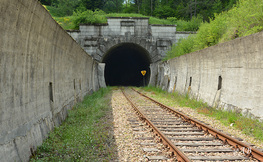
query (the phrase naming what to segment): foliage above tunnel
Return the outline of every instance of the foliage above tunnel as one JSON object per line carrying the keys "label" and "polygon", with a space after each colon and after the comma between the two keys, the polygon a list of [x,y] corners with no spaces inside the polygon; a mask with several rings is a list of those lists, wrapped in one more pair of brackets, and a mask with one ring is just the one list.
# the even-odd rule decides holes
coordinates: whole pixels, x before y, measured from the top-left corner
{"label": "foliage above tunnel", "polygon": [[94,11],[98,9],[106,12],[107,13],[136,13],[149,16],[153,16],[161,18],[174,17],[185,20],[189,20],[193,17],[200,15],[206,21],[208,21],[210,17],[214,17],[214,13],[219,13],[223,11],[228,10],[235,4],[237,0],[38,0],[44,5],[50,6],[50,10],[53,16],[59,17],[70,16],[72,15],[74,11],[81,11],[90,10]]}
{"label": "foliage above tunnel", "polygon": [[173,46],[172,50],[168,52],[166,60],[178,56],[212,46],[216,44],[258,32],[263,29],[263,25],[262,21],[263,13],[262,0],[181,0],[163,0],[159,1],[155,0],[104,0],[102,5],[97,5],[103,0],[94,1],[96,0],[39,0],[44,4],[48,5],[46,7],[57,22],[65,29],[77,29],[80,23],[92,24],[105,23],[107,22],[106,17],[149,17],[149,24],[177,24],[177,31],[198,31],[197,35],[193,35],[187,39],[180,40],[177,46]]}
{"label": "foliage above tunnel", "polygon": [[[150,24],[177,24],[177,31],[196,31],[202,21],[209,21],[209,18],[214,17],[214,13],[219,13],[228,10],[235,4],[237,0],[160,0],[162,1],[156,0],[39,0],[42,4],[47,6],[47,8],[53,17],[61,24],[64,29],[72,29],[78,25],[73,25],[73,20],[77,15],[82,17],[75,21],[80,22],[80,19],[89,23],[94,22],[98,23],[105,22],[105,18],[94,20],[94,18],[87,17],[85,21],[83,17],[87,12],[90,16],[94,12],[100,10],[104,11],[107,17],[109,13],[118,13],[118,17],[120,17],[127,14],[127,13],[137,17],[140,16],[146,16],[150,17]],[[74,16],[71,15],[75,12]],[[65,18],[68,21],[64,21]],[[91,19],[93,20],[86,20]]]}
{"label": "foliage above tunnel", "polygon": [[172,48],[169,52],[168,50],[167,56],[165,60],[182,55],[188,53],[200,50],[214,45],[220,43],[235,39],[236,38],[246,36],[263,30],[263,5],[262,0],[239,0],[239,2],[230,10],[226,12],[223,12],[219,14],[215,14],[215,19],[210,19],[210,23],[206,22],[202,23],[196,35],[193,35],[185,39],[180,40],[178,44]]}
{"label": "foliage above tunnel", "polygon": [[[174,17],[170,17],[167,19],[161,19],[156,17],[141,15],[143,14],[129,13],[110,13],[108,14],[101,10],[94,10],[96,11],[89,10],[85,10],[87,11],[79,12],[74,12],[73,16],[59,17],[52,17],[66,30],[77,29],[79,28],[79,24],[103,24],[107,23],[107,17],[149,17],[149,24],[153,24],[172,25],[177,25],[177,31],[196,31],[201,23],[202,22],[202,18],[198,17],[194,18],[190,21],[178,20]],[[45,6],[48,11],[50,7]]]}

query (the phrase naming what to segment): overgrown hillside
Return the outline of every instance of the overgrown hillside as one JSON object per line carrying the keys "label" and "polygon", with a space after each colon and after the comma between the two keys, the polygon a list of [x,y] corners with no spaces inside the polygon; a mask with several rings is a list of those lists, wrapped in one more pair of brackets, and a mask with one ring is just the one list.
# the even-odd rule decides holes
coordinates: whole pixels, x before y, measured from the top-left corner
{"label": "overgrown hillside", "polygon": [[[129,13],[108,13],[108,14],[101,10],[96,10],[94,11],[88,10],[81,12],[74,12],[73,16],[57,17],[53,16],[53,17],[65,30],[78,29],[80,23],[81,24],[102,24],[107,23],[107,18],[105,17],[149,17],[149,23],[152,24],[174,25],[177,25],[177,31],[195,31],[198,29],[200,25],[203,21],[201,17],[195,17],[188,21],[183,20],[179,20],[174,17],[170,17],[166,19],[161,19],[156,17],[141,15],[143,14]],[[50,12],[50,6],[45,6],[45,7],[51,14],[52,16],[52,12]]]}
{"label": "overgrown hillside", "polygon": [[196,35],[192,35],[186,39],[182,39],[175,47],[175,44],[167,54],[166,60],[188,53],[200,50],[214,45],[220,43],[235,39],[236,38],[246,36],[263,30],[263,5],[262,0],[239,0],[239,2],[230,10],[226,12],[223,12],[219,14],[215,14],[215,19],[211,19],[210,23],[206,22],[202,23]]}
{"label": "overgrown hillside", "polygon": [[[236,2],[238,0],[39,0],[48,10],[51,14],[59,23],[65,29],[78,29],[78,23],[106,23],[106,17],[115,16],[121,17],[125,17],[127,14],[138,17],[146,16],[150,17],[150,24],[177,24],[177,31],[197,31],[202,21],[209,21],[209,17],[213,19],[215,13],[220,13],[223,11],[229,10]],[[110,13],[118,13],[116,14],[108,14]]]}
{"label": "overgrown hillside", "polygon": [[219,43],[224,42],[240,37],[255,33],[263,30],[263,5],[262,0],[164,0],[159,1],[157,0],[40,0],[42,4],[45,4],[47,9],[58,23],[65,29],[78,29],[78,25],[81,23],[93,24],[104,23],[107,21],[106,17],[149,17],[150,24],[177,24],[177,31],[198,31],[196,35],[192,35],[186,39],[180,40],[178,44],[173,46],[171,50],[167,52],[167,56],[165,60],[212,46]]}
{"label": "overgrown hillside", "polygon": [[50,12],[56,17],[60,17],[71,16],[73,13],[78,11],[82,12],[88,10],[94,11],[98,9],[98,10],[102,10],[107,13],[136,13],[148,16],[152,16],[160,18],[176,17],[179,20],[184,20],[188,21],[195,17],[201,17],[205,21],[214,16],[214,13],[220,13],[223,11],[229,10],[235,4],[237,0],[38,0],[44,5],[50,6]]}

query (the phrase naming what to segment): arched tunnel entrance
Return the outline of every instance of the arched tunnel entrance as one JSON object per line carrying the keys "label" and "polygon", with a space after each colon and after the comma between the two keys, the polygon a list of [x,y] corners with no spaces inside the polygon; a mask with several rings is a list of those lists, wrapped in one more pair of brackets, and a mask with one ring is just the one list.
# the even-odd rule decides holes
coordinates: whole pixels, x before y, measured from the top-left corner
{"label": "arched tunnel entrance", "polygon": [[[103,58],[102,62],[106,64],[105,66],[105,70],[104,74],[107,87],[108,86],[144,86],[148,85],[150,77],[150,64],[151,62],[148,51],[146,50],[142,47],[136,44],[130,43],[124,43],[120,44],[117,44],[119,45],[113,47],[106,53],[104,58]],[[146,73],[144,77],[141,73],[142,70],[146,70]]]}

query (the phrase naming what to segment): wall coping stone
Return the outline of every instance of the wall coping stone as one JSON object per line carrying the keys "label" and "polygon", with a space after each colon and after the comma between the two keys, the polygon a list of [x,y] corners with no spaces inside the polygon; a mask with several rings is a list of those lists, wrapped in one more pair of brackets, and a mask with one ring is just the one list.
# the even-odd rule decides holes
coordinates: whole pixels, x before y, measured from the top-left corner
{"label": "wall coping stone", "polygon": [[176,34],[196,34],[198,32],[192,31],[176,31]]}
{"label": "wall coping stone", "polygon": [[100,23],[102,24],[96,23],[98,24],[79,24],[79,26],[108,26],[108,23]]}
{"label": "wall coping stone", "polygon": [[149,17],[105,17],[108,19],[149,19]]}
{"label": "wall coping stone", "polygon": [[176,27],[178,25],[174,25],[160,24],[151,24],[151,26],[155,26],[168,27]]}
{"label": "wall coping stone", "polygon": [[69,32],[82,32],[79,30],[75,30],[72,29],[68,30],[65,31]]}

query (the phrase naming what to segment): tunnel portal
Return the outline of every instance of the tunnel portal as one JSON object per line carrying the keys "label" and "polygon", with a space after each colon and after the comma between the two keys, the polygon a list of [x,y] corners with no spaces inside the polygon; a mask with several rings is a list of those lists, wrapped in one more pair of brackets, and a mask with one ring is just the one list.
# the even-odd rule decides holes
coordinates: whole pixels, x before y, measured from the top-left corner
{"label": "tunnel portal", "polygon": [[[148,51],[136,44],[130,43],[123,43],[111,48],[105,55],[102,62],[103,62],[107,65],[105,65],[105,70],[104,74],[107,87],[108,86],[144,86],[148,85],[150,76],[150,66],[151,60],[150,60]],[[144,77],[141,73],[142,70],[146,70],[146,73]]]}

